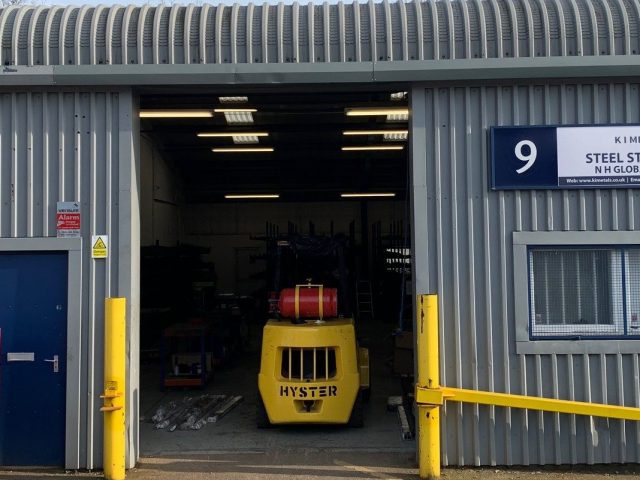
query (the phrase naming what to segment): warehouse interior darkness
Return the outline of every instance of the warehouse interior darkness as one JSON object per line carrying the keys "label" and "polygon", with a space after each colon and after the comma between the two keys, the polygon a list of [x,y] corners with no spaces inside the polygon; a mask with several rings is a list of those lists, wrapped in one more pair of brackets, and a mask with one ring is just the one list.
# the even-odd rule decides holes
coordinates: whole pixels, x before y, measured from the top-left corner
{"label": "warehouse interior darkness", "polygon": [[[404,438],[397,412],[388,409],[389,396],[407,397],[413,372],[411,258],[408,149],[408,93],[401,88],[322,92],[291,88],[212,92],[207,89],[172,93],[147,91],[140,95],[141,227],[141,455],[151,455],[176,451],[248,450],[272,447],[388,448],[414,450],[413,442]],[[277,301],[280,290],[308,282],[338,289],[338,314],[355,318],[357,337],[370,351],[371,396],[364,408],[364,428],[297,426],[258,429],[255,422],[262,328],[267,320],[277,314]],[[224,395],[229,408],[213,419],[212,407]],[[188,401],[195,415],[178,415]],[[205,416],[210,423],[196,425]]]}

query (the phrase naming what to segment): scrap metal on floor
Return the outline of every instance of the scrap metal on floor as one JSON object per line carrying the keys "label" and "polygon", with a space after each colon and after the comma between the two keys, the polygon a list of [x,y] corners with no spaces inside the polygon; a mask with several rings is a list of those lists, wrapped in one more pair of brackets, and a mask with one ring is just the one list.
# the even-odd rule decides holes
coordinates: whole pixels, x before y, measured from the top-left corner
{"label": "scrap metal on floor", "polygon": [[228,413],[234,408],[243,400],[243,396],[234,396],[207,394],[204,394],[195,397],[191,396],[187,396],[178,401],[174,400],[167,401],[160,405],[150,419],[156,429],[165,429],[166,431],[173,432],[177,429],[182,430],[200,430],[208,423],[215,423]]}

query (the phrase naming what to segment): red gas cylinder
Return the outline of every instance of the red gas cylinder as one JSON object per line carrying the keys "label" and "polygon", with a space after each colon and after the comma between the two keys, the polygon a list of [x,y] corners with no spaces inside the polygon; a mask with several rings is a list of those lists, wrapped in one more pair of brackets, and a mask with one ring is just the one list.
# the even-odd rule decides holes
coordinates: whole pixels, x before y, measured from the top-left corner
{"label": "red gas cylinder", "polygon": [[295,288],[289,288],[282,290],[279,300],[279,310],[282,317],[295,319],[304,318],[314,318],[337,317],[337,289],[333,288],[325,288],[321,286],[310,286],[302,285]]}

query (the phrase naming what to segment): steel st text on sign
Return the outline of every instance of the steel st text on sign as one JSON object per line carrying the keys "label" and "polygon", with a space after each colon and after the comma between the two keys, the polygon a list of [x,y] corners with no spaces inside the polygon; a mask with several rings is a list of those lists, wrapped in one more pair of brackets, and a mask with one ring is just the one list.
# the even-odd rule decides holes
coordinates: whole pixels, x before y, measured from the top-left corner
{"label": "steel st text on sign", "polygon": [[582,188],[640,188],[640,125],[620,125],[616,126],[586,126],[492,127],[490,131],[491,141],[491,188],[496,190],[505,189],[559,189]]}

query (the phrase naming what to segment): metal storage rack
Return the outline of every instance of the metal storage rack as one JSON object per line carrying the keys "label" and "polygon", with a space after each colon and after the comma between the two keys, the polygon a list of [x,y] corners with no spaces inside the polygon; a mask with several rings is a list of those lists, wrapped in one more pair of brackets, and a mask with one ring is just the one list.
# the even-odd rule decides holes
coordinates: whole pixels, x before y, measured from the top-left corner
{"label": "metal storage rack", "polygon": [[213,376],[214,370],[213,332],[210,326],[203,324],[194,324],[180,323],[166,328],[163,333],[161,347],[162,368],[161,373],[161,388],[172,387],[204,387]]}

